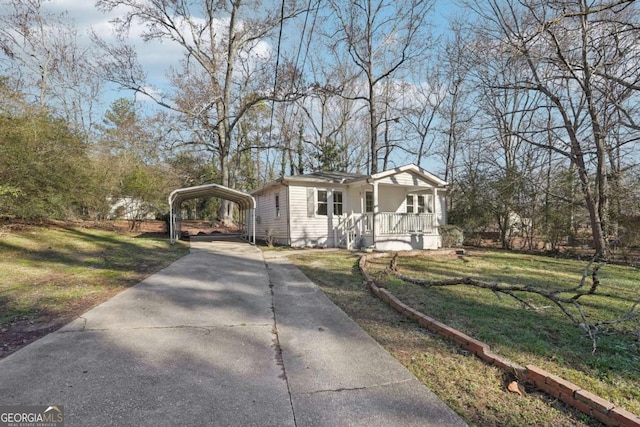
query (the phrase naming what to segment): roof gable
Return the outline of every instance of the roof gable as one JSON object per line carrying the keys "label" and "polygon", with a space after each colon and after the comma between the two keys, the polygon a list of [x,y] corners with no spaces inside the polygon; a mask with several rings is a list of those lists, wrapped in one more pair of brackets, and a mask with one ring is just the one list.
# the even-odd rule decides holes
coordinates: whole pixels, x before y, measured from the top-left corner
{"label": "roof gable", "polygon": [[344,184],[368,178],[366,175],[342,172],[326,171],[317,171],[309,174],[285,177],[285,179],[290,181],[297,180],[312,180],[321,182],[338,183]]}
{"label": "roof gable", "polygon": [[169,198],[169,203],[171,208],[178,207],[183,201],[205,197],[216,197],[230,201],[238,204],[241,209],[254,209],[256,203],[253,197],[246,193],[217,184],[206,184],[202,185],[177,189],[171,192]]}
{"label": "roof gable", "polygon": [[327,171],[317,171],[312,173],[300,175],[286,176],[281,177],[274,181],[253,192],[252,195],[256,196],[263,193],[274,186],[292,183],[306,183],[337,184],[370,183],[374,181],[389,181],[390,183],[402,185],[416,185],[408,182],[399,182],[404,180],[400,179],[394,180],[394,176],[400,177],[411,175],[411,180],[420,180],[434,187],[445,187],[448,183],[414,164],[410,164],[371,175],[356,174],[352,173]]}
{"label": "roof gable", "polygon": [[371,175],[370,179],[377,181],[392,177],[395,175],[410,174],[429,183],[430,184],[437,187],[443,187],[447,185],[447,182],[430,173],[414,164],[410,164],[392,169],[390,169]]}

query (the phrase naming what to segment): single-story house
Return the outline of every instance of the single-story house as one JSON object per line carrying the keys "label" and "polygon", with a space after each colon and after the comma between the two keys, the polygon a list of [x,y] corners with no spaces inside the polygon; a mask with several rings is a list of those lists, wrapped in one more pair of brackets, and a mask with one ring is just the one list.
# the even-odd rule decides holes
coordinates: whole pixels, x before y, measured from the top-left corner
{"label": "single-story house", "polygon": [[284,176],[250,194],[256,199],[255,233],[256,238],[294,247],[322,246],[355,249],[371,247],[380,250],[436,249],[442,246],[438,227],[446,222],[446,209],[445,196],[447,183],[415,165],[411,164],[370,175],[334,172],[321,172],[292,176]]}
{"label": "single-story house", "polygon": [[140,199],[129,197],[124,197],[122,198],[111,198],[108,200],[110,205],[107,217],[109,219],[143,220],[148,219],[155,219],[155,212],[153,212],[153,207],[146,203]]}

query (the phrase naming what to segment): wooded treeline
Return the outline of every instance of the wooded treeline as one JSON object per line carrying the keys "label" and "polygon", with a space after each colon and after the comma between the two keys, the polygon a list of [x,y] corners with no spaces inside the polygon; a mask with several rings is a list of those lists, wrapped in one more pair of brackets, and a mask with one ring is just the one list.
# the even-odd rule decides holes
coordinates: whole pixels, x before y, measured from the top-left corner
{"label": "wooded treeline", "polygon": [[[106,217],[114,199],[143,200],[149,212],[163,214],[170,189],[212,182],[250,191],[283,174],[298,174],[318,169],[370,173],[413,162],[448,181],[449,222],[461,226],[469,238],[491,229],[498,234],[503,248],[513,247],[515,237],[528,248],[541,238],[551,249],[586,236],[598,252],[606,252],[610,242],[637,246],[640,210],[638,138],[640,134],[640,11],[633,0],[461,0],[454,16],[444,16],[433,0],[277,1],[97,0],[96,9],[121,12],[113,24],[117,37],[83,33],[66,13],[52,12],[48,0],[1,0],[0,45],[2,49],[0,131],[0,215],[7,217]],[[181,53],[160,83],[150,78],[131,37],[149,42],[162,41]],[[229,220],[233,211],[224,203],[194,200],[187,205],[190,214]],[[120,99],[111,95],[116,88],[125,89]]]}

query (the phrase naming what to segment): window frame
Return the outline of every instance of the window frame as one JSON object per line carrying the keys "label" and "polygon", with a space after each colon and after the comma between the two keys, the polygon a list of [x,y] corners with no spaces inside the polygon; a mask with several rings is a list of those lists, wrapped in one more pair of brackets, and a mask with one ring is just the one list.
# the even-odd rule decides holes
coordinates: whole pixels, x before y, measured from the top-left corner
{"label": "window frame", "polygon": [[274,199],[275,207],[275,214],[276,218],[279,218],[281,216],[280,205],[280,194],[278,193],[279,194],[275,194],[275,201]]}
{"label": "window frame", "polygon": [[417,195],[417,212],[418,214],[422,214],[426,213],[426,199],[425,195]]}
{"label": "window frame", "polygon": [[[343,215],[344,211],[344,195],[343,191],[339,190],[332,190],[332,211],[334,216],[339,216]],[[336,201],[336,195],[340,195],[339,199],[340,198],[339,202]],[[338,208],[339,206],[339,212],[337,212]]]}
{"label": "window frame", "polygon": [[414,195],[408,195],[407,194],[405,204],[406,202],[406,206],[405,210],[407,214],[411,213],[411,214],[415,213],[415,206]]}
{"label": "window frame", "polygon": [[[328,190],[324,189],[316,189],[316,205],[315,214],[318,216],[328,216],[329,198],[329,194]],[[320,194],[324,192],[324,199],[322,202],[320,199]],[[321,213],[321,206],[324,207],[324,213]]]}
{"label": "window frame", "polygon": [[435,213],[435,198],[433,194],[425,194],[425,199],[426,213],[433,214]]}
{"label": "window frame", "polygon": [[[374,204],[373,191],[365,191],[365,213],[373,213],[374,211]],[[369,196],[370,198],[370,209],[368,203],[369,201]]]}

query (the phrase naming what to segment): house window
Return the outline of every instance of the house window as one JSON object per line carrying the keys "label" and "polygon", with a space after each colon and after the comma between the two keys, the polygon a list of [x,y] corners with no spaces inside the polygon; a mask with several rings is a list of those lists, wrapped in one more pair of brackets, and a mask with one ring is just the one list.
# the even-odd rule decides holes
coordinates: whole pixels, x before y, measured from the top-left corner
{"label": "house window", "polygon": [[434,202],[433,195],[429,194],[425,196],[426,200],[426,212],[430,213],[434,213]]}
{"label": "house window", "polygon": [[333,191],[333,214],[337,216],[339,216],[343,214],[343,193],[340,191]]}
{"label": "house window", "polygon": [[423,195],[418,195],[417,198],[418,204],[418,208],[417,213],[421,214],[424,213],[425,213],[425,196]]}
{"label": "house window", "polygon": [[407,195],[406,198],[406,212],[409,213],[414,213],[414,196],[412,195]]}
{"label": "house window", "polygon": [[318,215],[322,215],[326,216],[328,211],[327,192],[326,190],[317,190],[317,207],[316,214]]}
{"label": "house window", "polygon": [[374,209],[373,192],[369,191],[365,191],[365,213],[373,213]]}
{"label": "house window", "polygon": [[276,217],[280,217],[280,201],[279,194],[276,194],[275,197],[275,211]]}

